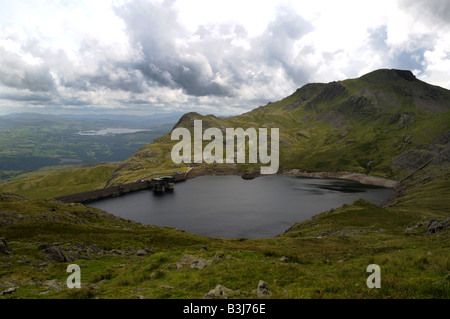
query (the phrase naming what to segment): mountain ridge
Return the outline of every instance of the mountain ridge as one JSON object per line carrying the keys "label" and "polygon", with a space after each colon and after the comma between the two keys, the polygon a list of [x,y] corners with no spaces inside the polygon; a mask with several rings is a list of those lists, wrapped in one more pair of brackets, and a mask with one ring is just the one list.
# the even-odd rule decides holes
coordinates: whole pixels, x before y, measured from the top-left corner
{"label": "mountain ridge", "polygon": [[[409,174],[411,170],[404,170],[402,165],[392,165],[392,161],[408,149],[428,145],[437,153],[448,147],[448,143],[440,144],[433,143],[437,138],[449,130],[450,114],[450,91],[445,89],[430,85],[417,79],[409,70],[382,69],[366,74],[359,78],[327,83],[310,83],[298,89],[288,97],[237,116],[224,119],[209,115],[204,116],[194,112],[184,114],[173,128],[184,127],[192,130],[194,120],[202,120],[203,128],[216,127],[223,131],[228,127],[280,127],[280,169],[304,169],[310,171],[351,171],[400,180]],[[143,148],[121,165],[112,176],[108,184],[119,183],[152,176],[153,172],[165,167],[171,169],[186,169],[187,165],[174,165],[170,159],[170,150],[176,141],[170,141],[170,132]],[[256,170],[256,166],[248,164],[227,165],[232,169],[236,168],[242,172]],[[226,164],[214,165],[223,168]]]}

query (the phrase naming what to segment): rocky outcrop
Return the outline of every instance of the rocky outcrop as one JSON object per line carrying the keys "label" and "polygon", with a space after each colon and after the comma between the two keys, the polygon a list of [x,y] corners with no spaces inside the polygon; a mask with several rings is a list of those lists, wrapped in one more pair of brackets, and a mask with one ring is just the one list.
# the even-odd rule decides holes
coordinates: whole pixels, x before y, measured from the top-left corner
{"label": "rocky outcrop", "polygon": [[38,249],[42,251],[42,252],[45,256],[47,260],[58,262],[64,262],[68,261],[67,257],[66,256],[63,252],[61,248],[55,245],[44,244],[38,247]]}
{"label": "rocky outcrop", "polygon": [[436,219],[431,219],[427,225],[426,228],[426,234],[428,234],[428,235],[437,233],[446,229],[450,226],[450,218],[445,219],[447,220],[441,221],[440,221]]}
{"label": "rocky outcrop", "polygon": [[434,218],[426,222],[418,222],[415,224],[406,228],[403,232],[410,233],[415,233],[429,235],[435,234],[445,230],[449,228],[450,226],[450,218],[446,218],[445,220],[439,220]]}
{"label": "rocky outcrop", "polygon": [[188,255],[184,255],[181,259],[177,264],[177,269],[182,269],[183,267],[188,266],[191,268],[196,269],[203,269],[207,266],[211,265],[213,261],[214,260],[207,260],[202,258],[198,258],[194,256]]}
{"label": "rocky outcrop", "polygon": [[257,289],[254,290],[254,294],[255,292],[258,298],[268,297],[271,297],[272,295],[272,294],[269,290],[268,284],[265,281],[261,280],[260,280],[258,284]]}
{"label": "rocky outcrop", "polygon": [[9,248],[5,238],[0,238],[0,254],[10,254]]}
{"label": "rocky outcrop", "polygon": [[16,290],[18,288],[14,287],[11,287],[1,292],[0,295],[1,296],[9,294],[13,294]]}
{"label": "rocky outcrop", "polygon": [[148,255],[153,253],[153,251],[149,249],[145,248],[143,249],[141,249],[136,252],[136,255],[139,256],[143,256]]}
{"label": "rocky outcrop", "polygon": [[364,174],[345,171],[333,172],[310,172],[299,169],[291,169],[289,170],[280,170],[277,174],[292,176],[304,177],[325,178],[335,178],[340,179],[357,181],[363,184],[379,186],[390,188],[394,188],[399,187],[400,183],[394,180],[378,177],[368,175]]}

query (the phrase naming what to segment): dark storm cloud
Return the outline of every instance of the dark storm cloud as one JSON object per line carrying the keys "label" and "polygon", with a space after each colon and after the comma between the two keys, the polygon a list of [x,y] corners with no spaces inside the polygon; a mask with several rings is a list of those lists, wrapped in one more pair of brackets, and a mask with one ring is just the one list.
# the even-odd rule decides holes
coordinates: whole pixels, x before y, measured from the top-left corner
{"label": "dark storm cloud", "polygon": [[54,87],[54,82],[47,65],[35,65],[24,63],[18,55],[8,52],[1,48],[0,49],[0,83],[8,87],[25,90],[26,89],[32,91],[42,91],[40,92],[51,91]]}
{"label": "dark storm cloud", "polygon": [[142,59],[134,66],[146,77],[150,84],[156,83],[160,85],[175,88],[182,88],[187,94],[196,96],[213,95],[224,96],[229,94],[228,88],[214,82],[214,73],[211,73],[211,67],[207,61],[191,55],[182,48],[177,48],[175,39],[186,36],[185,31],[177,24],[177,14],[170,5],[157,6],[143,1],[135,1],[120,8],[116,8],[116,12],[125,22],[133,47],[141,49]]}
{"label": "dark storm cloud", "polygon": [[142,93],[146,91],[142,77],[137,70],[133,70],[130,64],[116,63],[118,64],[105,66],[101,65],[93,74],[81,74],[72,79],[61,79],[61,85],[68,88],[83,91],[94,91],[105,88],[115,91],[121,90],[122,91],[136,93]]}
{"label": "dark storm cloud", "polygon": [[[140,49],[141,60],[133,66],[144,75],[150,86],[158,85],[176,89],[181,87],[185,93],[192,96],[234,96],[236,91],[243,85],[263,83],[265,85],[270,82],[273,69],[282,68],[288,77],[297,83],[305,83],[309,76],[295,60],[296,56],[293,44],[312,29],[311,25],[298,15],[289,11],[281,11],[261,36],[249,40],[244,26],[228,24],[200,26],[193,35],[198,37],[200,41],[189,41],[190,34],[177,23],[177,12],[170,6],[158,6],[142,1],[136,1],[116,9],[116,14],[124,20],[133,47]],[[240,39],[249,41],[251,47],[248,51],[232,42]],[[265,72],[260,71],[265,68],[271,68]]]}
{"label": "dark storm cloud", "polygon": [[438,24],[442,26],[450,27],[450,1],[446,0],[400,0],[400,6],[406,11],[414,13],[418,19],[427,19],[429,23],[436,25]]}

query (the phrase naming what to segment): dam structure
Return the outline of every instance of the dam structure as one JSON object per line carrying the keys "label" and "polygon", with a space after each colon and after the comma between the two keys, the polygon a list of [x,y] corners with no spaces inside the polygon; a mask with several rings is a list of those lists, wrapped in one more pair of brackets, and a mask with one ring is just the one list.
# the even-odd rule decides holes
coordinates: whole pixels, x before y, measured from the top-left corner
{"label": "dam structure", "polygon": [[90,191],[56,197],[53,199],[66,203],[83,203],[104,198],[119,196],[131,192],[150,189],[157,193],[162,193],[166,191],[173,191],[175,182],[186,181],[187,172],[178,172],[173,175],[138,181],[104,188]]}

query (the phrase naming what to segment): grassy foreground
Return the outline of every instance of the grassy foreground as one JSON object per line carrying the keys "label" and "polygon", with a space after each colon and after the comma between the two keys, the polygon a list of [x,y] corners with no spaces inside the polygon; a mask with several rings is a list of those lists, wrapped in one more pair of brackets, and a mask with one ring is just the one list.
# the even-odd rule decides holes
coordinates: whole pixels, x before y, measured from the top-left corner
{"label": "grassy foreground", "polygon": [[[293,225],[285,234],[275,238],[251,240],[210,238],[189,234],[177,229],[141,225],[79,204],[64,204],[50,200],[29,200],[7,193],[1,194],[0,207],[1,237],[6,238],[9,254],[0,254],[0,294],[4,292],[0,298],[202,298],[219,284],[230,289],[228,298],[257,298],[255,290],[260,280],[267,281],[272,298],[450,298],[450,229],[426,235],[426,227],[432,218],[442,222],[448,215],[448,206],[436,193],[436,189],[449,191],[446,175],[420,186],[413,187],[392,207],[382,208],[362,200],[320,214],[309,220]],[[65,271],[69,264],[78,264],[81,269],[82,289],[68,289],[65,283],[69,274]],[[366,284],[368,264],[378,264],[381,268],[381,289],[369,289]],[[49,256],[49,247],[56,247],[63,255],[64,260]],[[423,208],[420,203],[423,197],[427,203]],[[203,262],[205,267],[195,268]]]}

